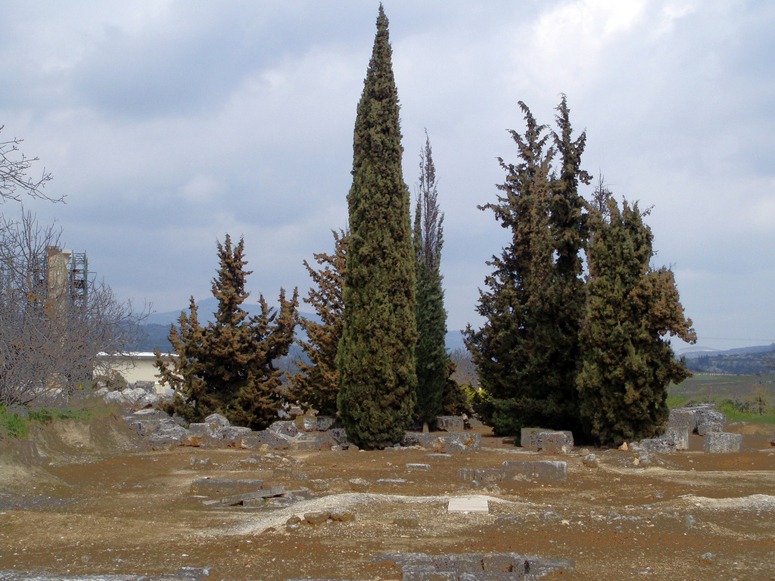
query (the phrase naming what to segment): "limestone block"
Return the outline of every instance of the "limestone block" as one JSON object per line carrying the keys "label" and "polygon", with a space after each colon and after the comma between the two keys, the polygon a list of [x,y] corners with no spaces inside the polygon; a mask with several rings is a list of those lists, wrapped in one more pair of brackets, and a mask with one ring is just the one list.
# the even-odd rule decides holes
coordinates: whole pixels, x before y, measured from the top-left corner
{"label": "limestone block", "polygon": [[215,433],[215,437],[223,443],[223,444],[231,446],[241,446],[241,439],[251,433],[250,428],[244,427],[227,426],[219,428]]}
{"label": "limestone block", "polygon": [[267,429],[276,433],[293,438],[299,434],[299,429],[293,421],[276,421],[270,425]]}
{"label": "limestone block", "polygon": [[214,431],[210,423],[190,423],[188,428],[192,435],[201,436],[214,436]]}
{"label": "limestone block", "polygon": [[271,449],[276,450],[286,450],[290,448],[290,444],[291,438],[283,434],[267,429],[268,430],[255,431],[241,438],[241,446],[246,449],[257,450],[261,448],[261,446],[266,445]]}
{"label": "limestone block", "polygon": [[569,431],[554,431],[550,432],[542,432],[538,434],[538,441],[539,449],[543,452],[551,454],[567,454],[572,451],[574,444],[572,433]]}
{"label": "limestone block", "polygon": [[522,428],[520,436],[520,445],[524,448],[534,451],[543,451],[549,453],[568,453],[574,447],[574,441],[572,432],[568,431],[548,430],[544,428]]}
{"label": "limestone block", "polygon": [[722,432],[726,424],[726,415],[717,410],[714,405],[709,404],[697,407],[697,433],[703,436],[713,432]]}
{"label": "limestone block", "polygon": [[692,433],[696,431],[697,425],[697,416],[695,410],[690,408],[683,407],[679,408],[674,408],[669,411],[668,428],[687,429],[688,433]]}
{"label": "limestone block", "polygon": [[668,426],[662,438],[670,440],[674,443],[675,450],[679,451],[681,450],[689,450],[689,429],[685,427],[674,427]]}
{"label": "limestone block", "polygon": [[[647,452],[647,454],[658,453],[666,454],[667,453],[672,453],[676,450],[676,445],[673,439],[664,437],[659,438],[642,439],[638,446]],[[633,446],[633,451],[637,453],[640,450]],[[687,434],[687,441],[688,439],[688,432]]]}
{"label": "limestone block", "polygon": [[212,424],[214,430],[230,426],[230,422],[227,418],[220,414],[215,413],[207,416],[204,421],[207,423]]}
{"label": "limestone block", "polygon": [[740,451],[742,442],[742,434],[719,432],[710,432],[705,435],[704,450],[709,453],[734,453]]}
{"label": "limestone block", "polygon": [[438,430],[449,432],[463,432],[465,429],[464,421],[462,417],[458,416],[438,416],[436,419],[436,426]]}
{"label": "limestone block", "polygon": [[567,476],[567,462],[563,461],[506,461],[502,464],[508,479],[528,478],[540,482],[561,482],[566,480]]}

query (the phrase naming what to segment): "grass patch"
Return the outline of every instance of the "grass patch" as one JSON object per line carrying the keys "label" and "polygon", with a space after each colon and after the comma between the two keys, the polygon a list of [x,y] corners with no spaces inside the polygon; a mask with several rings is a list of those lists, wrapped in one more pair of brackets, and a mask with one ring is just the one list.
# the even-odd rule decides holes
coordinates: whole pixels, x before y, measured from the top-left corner
{"label": "grass patch", "polygon": [[719,410],[725,414],[729,422],[775,423],[775,376],[771,374],[759,375],[742,375],[698,373],[678,385],[669,385],[667,402],[669,407],[680,407],[690,403],[714,403]]}
{"label": "grass patch", "polygon": [[72,420],[87,422],[93,417],[93,409],[88,407],[80,408],[23,408],[20,413],[9,408],[5,405],[0,404],[0,438],[17,438],[22,439],[28,437],[30,425],[35,424],[48,424],[55,421]]}
{"label": "grass patch", "polygon": [[0,438],[25,438],[28,434],[28,420],[23,417],[19,414],[11,411],[4,405],[0,405]]}

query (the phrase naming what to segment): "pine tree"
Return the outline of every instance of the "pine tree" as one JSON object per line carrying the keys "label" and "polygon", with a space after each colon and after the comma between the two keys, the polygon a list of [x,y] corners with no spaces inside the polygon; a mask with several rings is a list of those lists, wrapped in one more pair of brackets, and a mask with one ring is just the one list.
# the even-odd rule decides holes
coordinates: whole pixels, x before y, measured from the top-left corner
{"label": "pine tree", "polygon": [[[578,430],[579,420],[575,383],[579,359],[578,333],[584,301],[581,254],[586,240],[586,221],[583,211],[584,203],[578,192],[578,182],[587,183],[590,179],[579,167],[585,143],[585,134],[573,139],[567,103],[563,96],[556,118],[560,132],[547,133],[547,127],[538,124],[526,104],[519,102],[527,124],[524,134],[509,132],[518,148],[519,163],[513,165],[498,159],[507,176],[506,182],[498,187],[504,194],[498,196],[498,203],[479,207],[494,211],[496,220],[511,231],[511,243],[488,263],[494,272],[484,280],[488,290],[480,292],[478,311],[487,321],[477,332],[469,326],[466,331],[466,343],[477,365],[482,386],[492,399],[489,420],[498,434],[518,434],[521,427],[537,426]],[[558,156],[561,166],[558,172],[552,166]]]}
{"label": "pine tree", "polygon": [[192,297],[190,304],[190,315],[181,312],[178,330],[172,325],[169,337],[178,357],[166,359],[156,352],[156,362],[162,384],[167,384],[175,390],[175,396],[168,410],[180,414],[190,421],[199,421],[213,412],[220,412],[234,424],[259,429],[266,427],[275,416],[283,400],[280,388],[281,372],[274,367],[274,362],[289,351],[298,319],[298,295],[295,290],[291,300],[286,300],[285,292],[281,289],[279,314],[270,309],[264,298],[260,297],[261,314],[251,318],[241,306],[250,294],[245,289],[246,277],[251,273],[245,269],[244,239],[234,247],[228,234],[223,244],[217,242],[219,261],[218,275],[212,280],[212,294],[219,301],[214,321],[203,327],[199,323],[197,305]]}
{"label": "pine tree", "polygon": [[415,304],[415,266],[412,247],[409,193],[403,179],[398,95],[392,68],[392,50],[389,43],[388,20],[380,4],[374,46],[357,111],[354,135],[353,181],[348,197],[350,234],[344,290],[345,318],[337,358],[340,380],[338,410],[351,441],[365,448],[381,448],[401,440],[414,409],[416,378],[414,350],[416,339]]}
{"label": "pine tree", "polygon": [[307,336],[307,342],[300,343],[311,363],[302,362],[298,363],[299,371],[292,379],[291,397],[304,404],[314,407],[322,415],[335,415],[337,410],[337,396],[339,388],[339,374],[336,368],[336,355],[342,332],[344,306],[342,292],[346,266],[347,244],[348,238],[344,231],[333,232],[335,246],[333,254],[319,253],[314,255],[315,262],[323,268],[315,271],[305,259],[304,264],[316,288],[310,289],[309,296],[303,301],[312,306],[320,319],[320,322],[302,318],[300,323]]}
{"label": "pine tree", "polygon": [[590,436],[601,444],[618,445],[625,441],[652,437],[661,433],[668,416],[667,387],[670,382],[679,383],[690,375],[683,362],[676,360],[666,334],[677,336],[690,343],[697,339],[690,321],[685,318],[672,271],[666,268],[650,269],[653,234],[642,218],[648,213],[639,211],[637,203],[631,206],[624,200],[621,210],[601,184],[597,198],[607,202],[607,212],[594,212],[591,219],[592,233],[588,251],[589,274],[587,303],[581,336],[583,353],[582,366],[577,380],[580,397],[580,410]]}
{"label": "pine tree", "polygon": [[426,141],[420,157],[419,193],[416,206],[413,236],[417,268],[416,313],[418,340],[416,350],[417,378],[417,400],[415,410],[416,419],[425,424],[432,424],[441,412],[445,388],[451,370],[449,357],[446,350],[446,315],[440,268],[441,251],[443,242],[443,215],[439,211],[436,175],[429,138],[426,130]]}

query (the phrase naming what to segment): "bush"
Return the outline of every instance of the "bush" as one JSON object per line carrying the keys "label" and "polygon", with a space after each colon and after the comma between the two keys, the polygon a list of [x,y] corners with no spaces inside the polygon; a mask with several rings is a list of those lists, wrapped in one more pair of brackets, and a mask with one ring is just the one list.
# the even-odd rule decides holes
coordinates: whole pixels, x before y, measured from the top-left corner
{"label": "bush", "polygon": [[8,409],[7,406],[0,404],[0,439],[7,438],[25,438],[28,433],[28,421],[21,415]]}

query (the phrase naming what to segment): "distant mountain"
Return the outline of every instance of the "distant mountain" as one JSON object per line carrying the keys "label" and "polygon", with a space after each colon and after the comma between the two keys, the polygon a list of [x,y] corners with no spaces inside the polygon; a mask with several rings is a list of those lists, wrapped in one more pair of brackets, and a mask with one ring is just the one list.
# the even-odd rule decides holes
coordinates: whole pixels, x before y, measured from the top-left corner
{"label": "distant mountain", "polygon": [[[149,315],[141,325],[144,334],[133,347],[132,351],[152,351],[157,347],[164,352],[170,351],[172,347],[167,338],[171,324],[177,324],[181,312],[188,314],[188,306],[181,309],[162,312],[155,312]],[[197,302],[199,320],[203,325],[214,320],[214,314],[217,309],[217,299],[211,297]],[[446,344],[448,350],[465,349],[462,334],[459,330],[447,331]],[[243,307],[250,316],[260,315],[260,306],[256,304],[243,303]],[[301,317],[312,321],[321,322],[316,313],[300,312]],[[303,332],[297,331],[298,338],[305,339]]]}
{"label": "distant mountain", "polygon": [[772,345],[732,349],[724,351],[696,351],[686,355],[686,366],[692,372],[749,375],[775,372],[775,344]]}

